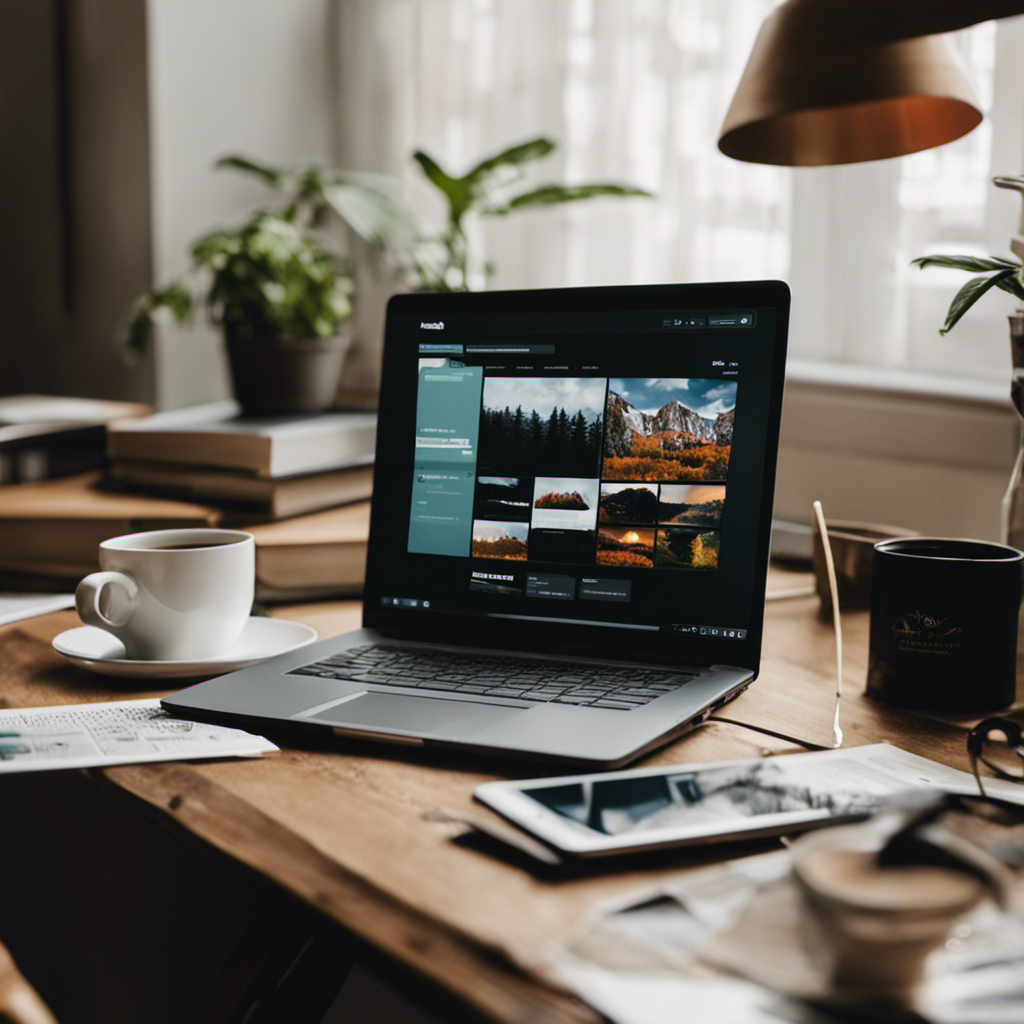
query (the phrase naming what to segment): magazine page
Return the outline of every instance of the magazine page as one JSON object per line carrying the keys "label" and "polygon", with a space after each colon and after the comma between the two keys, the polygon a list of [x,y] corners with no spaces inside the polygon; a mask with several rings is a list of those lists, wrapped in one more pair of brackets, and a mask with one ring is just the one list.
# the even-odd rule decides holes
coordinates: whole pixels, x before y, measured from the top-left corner
{"label": "magazine page", "polygon": [[108,766],[133,763],[235,757],[258,757],[280,749],[268,740],[237,729],[173,718],[155,699],[20,709],[0,710],[0,774],[30,771]]}

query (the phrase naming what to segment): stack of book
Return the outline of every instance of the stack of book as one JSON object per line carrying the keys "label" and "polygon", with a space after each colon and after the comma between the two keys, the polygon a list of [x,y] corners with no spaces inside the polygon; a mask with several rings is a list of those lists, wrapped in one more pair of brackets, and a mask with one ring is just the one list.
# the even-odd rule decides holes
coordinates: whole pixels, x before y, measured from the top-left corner
{"label": "stack of book", "polygon": [[305,416],[241,418],[234,402],[222,402],[159,414],[110,426],[107,443],[110,479],[128,487],[158,492],[175,497],[259,513],[272,521],[370,498],[372,490],[372,469],[376,432],[376,416],[371,412],[334,412]]}
{"label": "stack of book", "polygon": [[0,590],[66,590],[97,566],[98,543],[111,536],[145,530],[199,526],[222,526],[249,530],[256,539],[257,600],[267,601],[302,600],[361,592],[364,577],[376,422],[373,413],[327,413],[316,416],[240,420],[233,402],[153,415],[110,427],[107,438],[108,474],[105,480],[97,473],[4,488],[0,509]]}
{"label": "stack of book", "polygon": [[103,462],[107,424],[123,418],[143,416],[151,411],[148,406],[131,403],[58,396],[20,394],[0,398],[0,484],[33,481],[75,474],[100,467]]}
{"label": "stack of book", "polygon": [[4,486],[0,509],[0,590],[72,589],[76,580],[98,568],[98,544],[109,537],[145,530],[215,526],[220,513],[215,509],[184,502],[111,493],[101,488],[100,472],[53,480]]}

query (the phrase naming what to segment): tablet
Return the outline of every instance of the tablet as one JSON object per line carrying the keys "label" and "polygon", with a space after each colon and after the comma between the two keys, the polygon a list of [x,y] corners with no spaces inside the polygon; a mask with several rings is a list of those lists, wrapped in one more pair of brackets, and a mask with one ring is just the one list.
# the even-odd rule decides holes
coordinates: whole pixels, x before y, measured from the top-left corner
{"label": "tablet", "polygon": [[655,768],[483,784],[475,789],[474,797],[563,854],[584,857],[636,852],[662,847],[772,836],[865,817],[888,795],[912,787],[954,788],[952,775],[974,783],[972,778],[883,743],[851,749],[777,756],[765,759],[665,766]]}

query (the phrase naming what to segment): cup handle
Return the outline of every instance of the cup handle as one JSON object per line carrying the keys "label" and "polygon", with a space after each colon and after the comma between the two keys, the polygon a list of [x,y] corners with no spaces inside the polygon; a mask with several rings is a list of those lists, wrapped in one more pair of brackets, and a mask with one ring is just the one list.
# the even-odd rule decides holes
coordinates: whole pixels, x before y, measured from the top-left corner
{"label": "cup handle", "polygon": [[[107,630],[115,633],[129,621],[138,603],[139,588],[134,578],[125,573],[113,570],[91,573],[78,584],[75,595],[75,604],[79,617],[85,624]],[[101,609],[101,597],[106,587],[112,588],[106,602],[106,615]]]}

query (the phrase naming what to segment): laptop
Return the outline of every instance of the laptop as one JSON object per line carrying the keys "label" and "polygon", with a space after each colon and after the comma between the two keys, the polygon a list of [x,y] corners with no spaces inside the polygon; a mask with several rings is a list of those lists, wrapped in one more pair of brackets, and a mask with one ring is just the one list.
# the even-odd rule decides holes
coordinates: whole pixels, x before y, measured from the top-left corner
{"label": "laptop", "polygon": [[789,288],[779,281],[398,295],[388,307],[362,628],[191,687],[161,701],[175,715],[237,723],[259,730],[287,726],[361,738],[608,768],[621,766],[692,728],[750,684],[758,673],[789,310]]}

